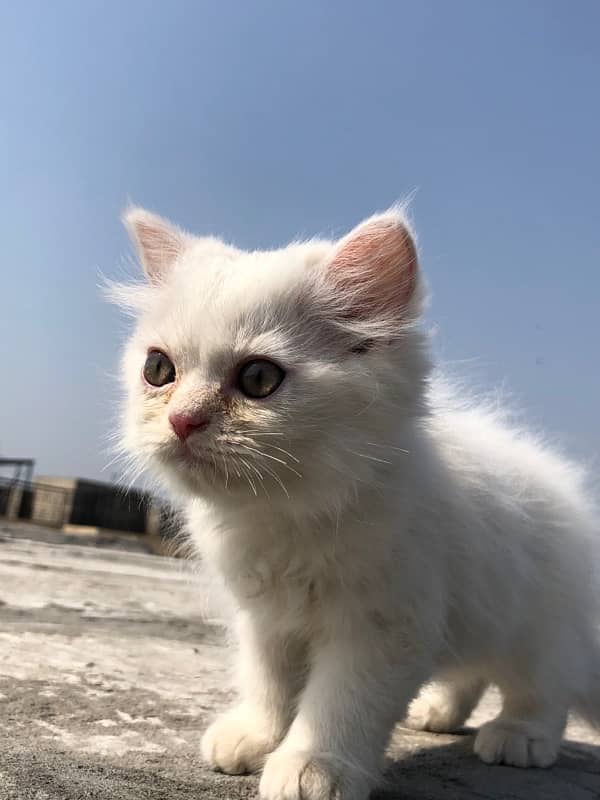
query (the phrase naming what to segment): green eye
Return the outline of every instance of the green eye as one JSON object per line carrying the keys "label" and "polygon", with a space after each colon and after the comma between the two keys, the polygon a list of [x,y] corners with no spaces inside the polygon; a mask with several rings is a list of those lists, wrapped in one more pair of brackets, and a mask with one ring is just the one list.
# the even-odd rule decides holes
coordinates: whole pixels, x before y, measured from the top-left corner
{"label": "green eye", "polygon": [[246,396],[250,398],[257,399],[265,398],[275,392],[281,384],[285,377],[285,372],[277,365],[271,361],[266,359],[257,359],[246,363],[239,369],[237,380],[237,385],[240,391]]}
{"label": "green eye", "polygon": [[146,382],[151,385],[156,387],[160,387],[174,382],[176,375],[176,371],[174,366],[170,359],[161,351],[156,350],[152,350],[148,353],[143,370],[143,376]]}

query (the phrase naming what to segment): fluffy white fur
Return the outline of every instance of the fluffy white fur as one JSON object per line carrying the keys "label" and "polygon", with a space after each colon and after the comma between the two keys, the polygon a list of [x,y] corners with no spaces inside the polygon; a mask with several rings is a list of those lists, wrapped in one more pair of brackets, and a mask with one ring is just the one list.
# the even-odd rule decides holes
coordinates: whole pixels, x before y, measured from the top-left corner
{"label": "fluffy white fur", "polygon": [[[133,209],[126,218],[149,279],[145,285],[113,288],[117,301],[133,310],[138,322],[123,359],[127,398],[123,444],[140,468],[148,469],[187,510],[190,533],[204,560],[218,569],[235,601],[239,654],[240,702],[206,731],[201,750],[210,766],[233,774],[263,768],[259,794],[265,800],[365,800],[376,781],[389,734],[424,685],[411,710],[410,722],[438,732],[462,726],[488,684],[497,684],[504,698],[501,715],[478,730],[474,749],[485,762],[544,767],[555,761],[569,708],[597,721],[600,716],[600,660],[592,550],[598,526],[579,471],[488,410],[458,404],[431,371],[427,338],[419,327],[422,289],[411,232],[401,208],[369,219],[340,242],[313,241],[270,252],[243,252],[213,238],[193,238],[148,212]],[[235,389],[236,364],[256,354],[273,359],[288,371],[280,390],[265,400],[248,400]],[[161,348],[176,365],[177,381],[158,389],[146,386],[140,374],[149,348]],[[180,443],[168,421],[170,412],[189,413],[200,408],[211,416],[210,426]]]}

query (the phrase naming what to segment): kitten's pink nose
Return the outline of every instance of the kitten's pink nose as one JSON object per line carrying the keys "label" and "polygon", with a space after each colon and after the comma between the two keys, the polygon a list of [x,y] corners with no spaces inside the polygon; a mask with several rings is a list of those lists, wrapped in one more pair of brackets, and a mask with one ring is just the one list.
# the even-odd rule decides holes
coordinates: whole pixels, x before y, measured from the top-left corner
{"label": "kitten's pink nose", "polygon": [[192,414],[178,413],[171,413],[169,416],[169,421],[173,429],[177,436],[181,441],[185,441],[192,433],[203,430],[209,425],[210,419],[206,413],[202,412],[190,413]]}

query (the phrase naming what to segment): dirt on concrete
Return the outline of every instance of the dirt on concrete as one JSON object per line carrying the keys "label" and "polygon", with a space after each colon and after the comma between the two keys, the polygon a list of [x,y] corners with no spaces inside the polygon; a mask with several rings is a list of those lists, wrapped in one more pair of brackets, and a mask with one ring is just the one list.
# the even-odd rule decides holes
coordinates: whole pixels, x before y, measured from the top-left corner
{"label": "dirt on concrete", "polygon": [[[183,561],[148,555],[142,547],[96,547],[79,544],[76,537],[32,527],[19,527],[0,525],[0,800],[183,800],[256,798],[257,778],[221,776],[206,769],[199,758],[199,738],[209,719],[233,699],[228,648],[217,608],[213,607],[207,581]],[[600,797],[600,735],[576,722],[571,724],[558,764],[549,771],[483,766],[472,754],[472,728],[457,736],[417,733],[398,727],[390,748],[390,767],[374,800],[532,800],[589,800]],[[470,723],[490,718],[497,711],[497,697],[488,693]]]}

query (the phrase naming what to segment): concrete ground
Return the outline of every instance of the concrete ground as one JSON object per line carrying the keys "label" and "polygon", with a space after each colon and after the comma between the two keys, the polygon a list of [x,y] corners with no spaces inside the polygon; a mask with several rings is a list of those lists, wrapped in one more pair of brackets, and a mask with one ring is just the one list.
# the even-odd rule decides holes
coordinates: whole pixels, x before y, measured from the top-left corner
{"label": "concrete ground", "polygon": [[[199,800],[203,798],[237,800],[256,797],[257,778],[220,776],[205,769],[198,756],[199,737],[208,720],[231,700],[230,660],[216,613],[211,612],[206,583],[183,562],[150,555],[130,544],[124,551],[117,542],[105,542],[103,547],[42,529],[0,524],[0,800]],[[453,736],[416,733],[398,727],[391,749],[392,763],[376,800],[533,800],[589,800],[600,797],[600,736],[582,725],[572,723],[558,763],[551,771],[483,766],[471,753],[472,734]],[[474,724],[495,714],[497,698],[488,694],[473,718]]]}

